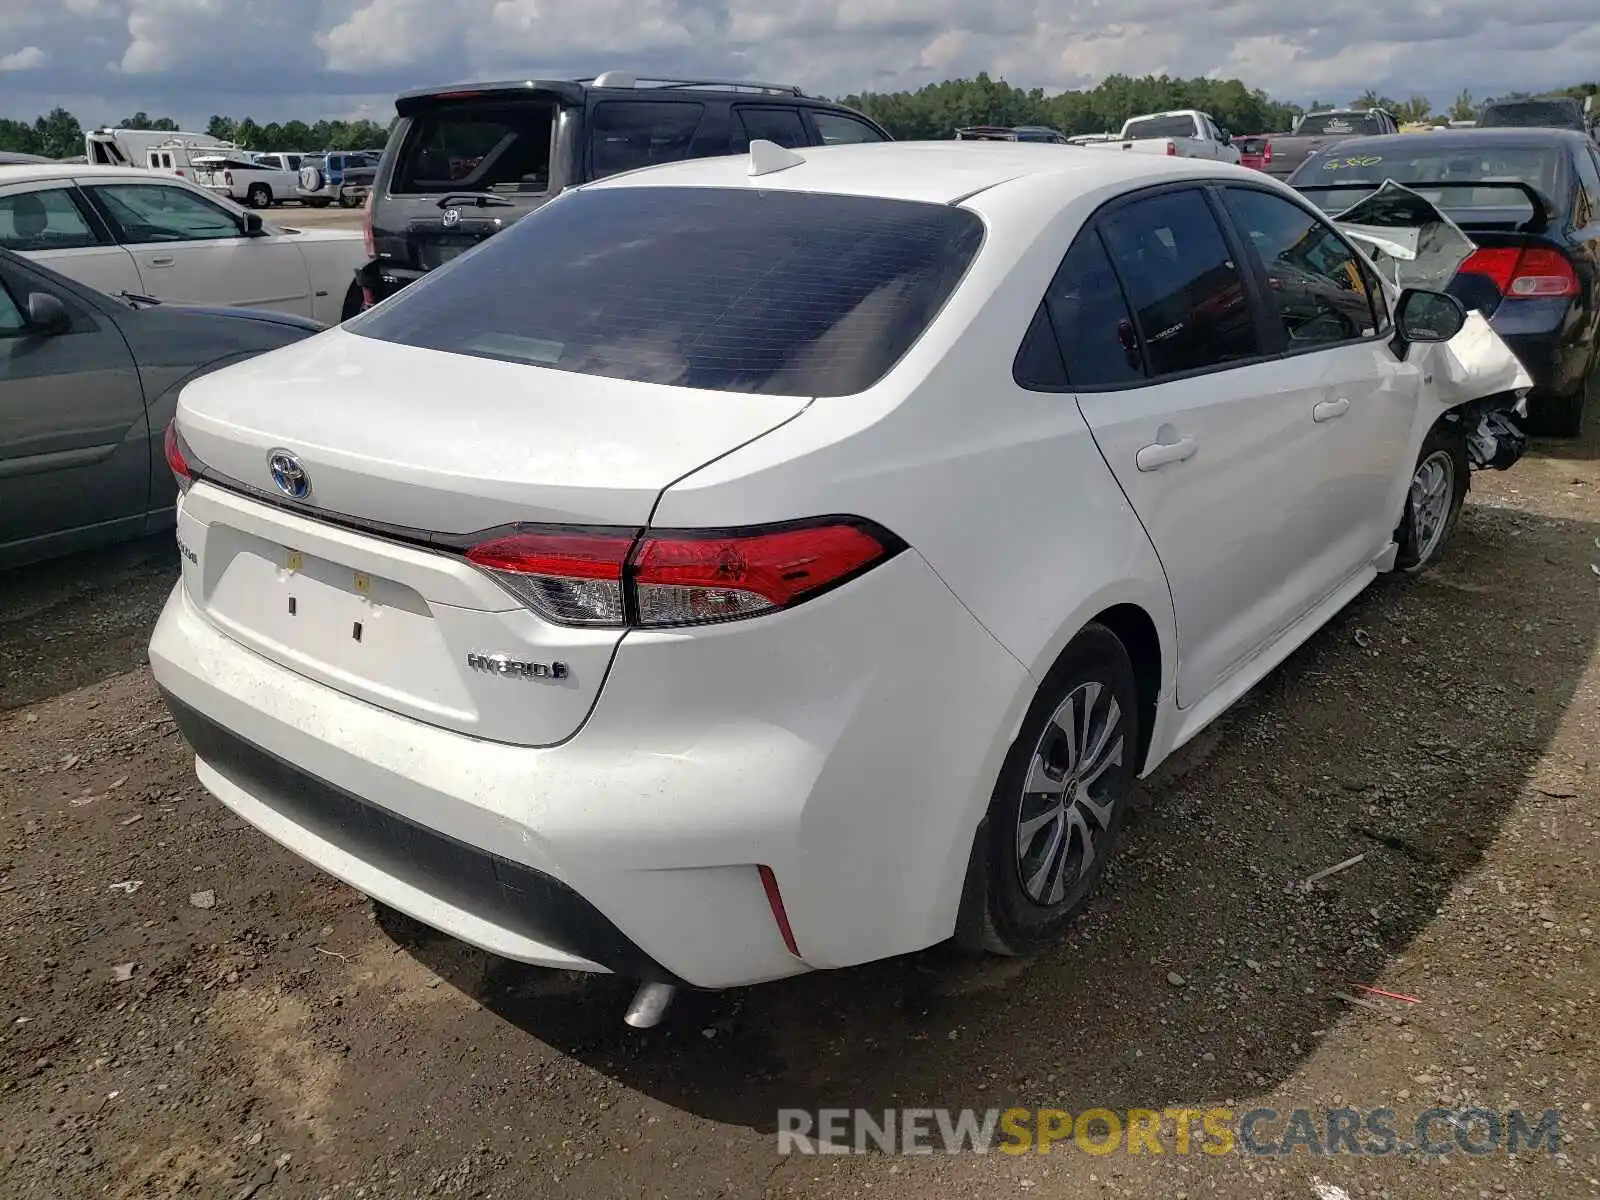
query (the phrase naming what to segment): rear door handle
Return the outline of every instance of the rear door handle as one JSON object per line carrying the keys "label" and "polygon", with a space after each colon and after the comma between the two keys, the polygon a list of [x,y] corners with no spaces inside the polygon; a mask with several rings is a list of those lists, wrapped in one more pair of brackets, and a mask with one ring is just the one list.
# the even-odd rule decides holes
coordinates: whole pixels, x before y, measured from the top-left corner
{"label": "rear door handle", "polygon": [[1313,408],[1313,420],[1319,423],[1330,421],[1344,415],[1350,407],[1350,401],[1346,398],[1340,398],[1335,400],[1318,403]]}
{"label": "rear door handle", "polygon": [[149,265],[153,267],[165,267],[173,265],[175,259],[171,256],[154,256],[149,259]]}
{"label": "rear door handle", "polygon": [[1172,442],[1151,444],[1141,448],[1136,454],[1136,464],[1138,469],[1143,472],[1153,471],[1170,464],[1184,461],[1193,456],[1198,448],[1198,444],[1193,438],[1183,438]]}

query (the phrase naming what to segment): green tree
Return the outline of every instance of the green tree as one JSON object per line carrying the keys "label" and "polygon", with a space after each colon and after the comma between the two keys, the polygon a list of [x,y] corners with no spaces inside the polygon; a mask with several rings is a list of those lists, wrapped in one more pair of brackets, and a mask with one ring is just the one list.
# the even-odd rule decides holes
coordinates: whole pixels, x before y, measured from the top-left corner
{"label": "green tree", "polygon": [[49,114],[37,118],[33,130],[38,148],[35,152],[51,158],[59,159],[85,154],[84,132],[77,118],[64,108],[57,106]]}
{"label": "green tree", "polygon": [[1449,111],[1450,119],[1456,121],[1466,121],[1475,119],[1478,107],[1472,96],[1471,90],[1463,89],[1452,104]]}
{"label": "green tree", "polygon": [[215,114],[210,117],[206,130],[207,135],[223,141],[231,142],[235,140],[237,131],[236,124],[233,119],[219,114]]}

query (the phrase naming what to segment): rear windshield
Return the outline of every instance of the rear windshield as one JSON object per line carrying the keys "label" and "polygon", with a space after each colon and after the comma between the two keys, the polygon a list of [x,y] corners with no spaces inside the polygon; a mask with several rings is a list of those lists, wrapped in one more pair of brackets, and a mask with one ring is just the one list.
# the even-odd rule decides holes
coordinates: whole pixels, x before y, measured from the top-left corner
{"label": "rear windshield", "polygon": [[[1292,175],[1292,185],[1341,185],[1337,191],[1308,193],[1308,198],[1327,211],[1336,212],[1351,205],[1390,179],[1411,188],[1445,211],[1494,209],[1520,210],[1524,218],[1532,215],[1532,203],[1523,192],[1502,187],[1476,186],[1493,182],[1523,182],[1531,185],[1545,197],[1558,204],[1563,193],[1562,151],[1546,147],[1471,144],[1469,133],[1448,135],[1466,144],[1417,152],[1398,144],[1408,139],[1385,140],[1380,153],[1364,153],[1360,144],[1345,143],[1312,157]],[[1450,188],[1429,189],[1428,183],[1452,183]]]}
{"label": "rear windshield", "polygon": [[1196,127],[1194,119],[1188,116],[1170,116],[1153,118],[1129,123],[1125,128],[1123,134],[1123,140],[1144,140],[1168,138],[1188,138],[1196,136]]}
{"label": "rear windshield", "polygon": [[1479,127],[1552,127],[1585,131],[1582,108],[1575,102],[1550,101],[1546,102],[1520,102],[1512,104],[1486,106],[1481,112],[1477,123]]}
{"label": "rear windshield", "polygon": [[1305,116],[1295,130],[1295,136],[1338,136],[1379,135],[1388,132],[1381,119],[1374,114],[1326,113],[1317,113]]}
{"label": "rear windshield", "polygon": [[801,396],[837,396],[860,392],[887,373],[927,327],[961,279],[983,240],[983,225],[971,211],[947,205],[809,193],[722,189],[640,187],[571,191],[344,327],[353,333],[406,345],[610,378],[729,392]]}
{"label": "rear windshield", "polygon": [[548,103],[521,103],[505,105],[449,105],[415,118],[408,129],[398,157],[391,191],[408,194],[479,191],[503,194],[543,193],[549,190],[551,147],[557,107],[553,100]]}

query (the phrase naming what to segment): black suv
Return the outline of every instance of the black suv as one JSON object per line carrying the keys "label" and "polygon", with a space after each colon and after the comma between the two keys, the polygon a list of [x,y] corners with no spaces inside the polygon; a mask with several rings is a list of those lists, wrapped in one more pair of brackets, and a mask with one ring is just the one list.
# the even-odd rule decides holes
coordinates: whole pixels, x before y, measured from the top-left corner
{"label": "black suv", "polygon": [[641,79],[615,70],[592,79],[494,82],[406,92],[396,99],[398,118],[379,164],[368,207],[370,261],[356,273],[368,304],[377,302],[546,203],[567,188],[629,170],[691,158],[744,153],[752,139],[764,139],[788,148],[891,140],[883,128],[861,114],[791,86],[730,81]]}

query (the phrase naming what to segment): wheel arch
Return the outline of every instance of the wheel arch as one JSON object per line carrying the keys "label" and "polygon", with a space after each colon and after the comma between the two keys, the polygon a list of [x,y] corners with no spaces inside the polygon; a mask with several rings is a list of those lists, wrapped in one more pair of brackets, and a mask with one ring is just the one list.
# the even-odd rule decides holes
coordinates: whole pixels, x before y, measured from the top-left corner
{"label": "wheel arch", "polygon": [[1162,641],[1154,620],[1141,606],[1131,603],[1119,603],[1096,614],[1090,621],[1108,628],[1123,645],[1132,664],[1139,708],[1137,771],[1142,775],[1146,769],[1158,715],[1164,679]]}

